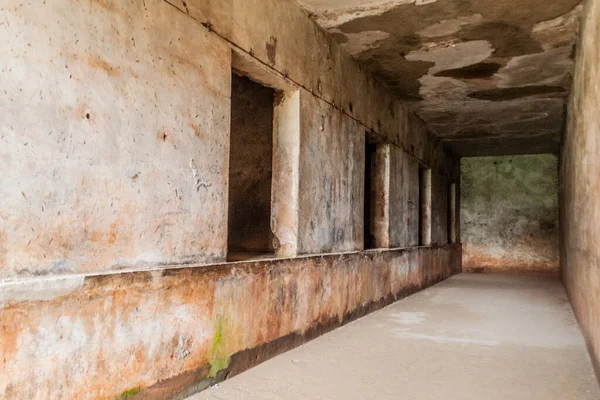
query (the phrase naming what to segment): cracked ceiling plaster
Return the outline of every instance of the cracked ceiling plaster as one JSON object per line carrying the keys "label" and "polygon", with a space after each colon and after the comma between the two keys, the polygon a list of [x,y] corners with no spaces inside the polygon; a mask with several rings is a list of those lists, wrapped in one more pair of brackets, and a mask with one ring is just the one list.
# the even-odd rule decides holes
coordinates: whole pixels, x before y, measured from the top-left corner
{"label": "cracked ceiling plaster", "polygon": [[526,2],[514,0],[297,0],[316,22],[326,29],[365,67],[370,71],[399,98],[409,102],[414,110],[457,154],[465,156],[557,152],[573,65],[574,46],[577,38],[582,0],[533,0]]}

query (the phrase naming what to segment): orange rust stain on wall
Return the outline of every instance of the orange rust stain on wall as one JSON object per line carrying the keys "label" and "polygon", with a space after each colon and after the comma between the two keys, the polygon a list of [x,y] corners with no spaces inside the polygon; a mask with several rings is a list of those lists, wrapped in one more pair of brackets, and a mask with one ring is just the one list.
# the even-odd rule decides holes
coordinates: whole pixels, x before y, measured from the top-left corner
{"label": "orange rust stain on wall", "polygon": [[99,69],[105,72],[108,76],[112,77],[116,77],[120,76],[120,72],[119,68],[111,64],[105,60],[99,57],[90,56],[85,59],[86,63],[90,66],[94,68]]}
{"label": "orange rust stain on wall", "polygon": [[110,12],[119,12],[118,8],[116,7],[114,2],[110,0],[91,0],[90,3],[93,6],[98,6]]}
{"label": "orange rust stain on wall", "polygon": [[2,357],[2,363],[5,365],[7,361],[13,357],[17,350],[18,346],[18,341],[20,333],[24,330],[27,329],[28,323],[27,313],[23,310],[18,310],[9,309],[7,310],[0,310],[0,346]]}
{"label": "orange rust stain on wall", "polygon": [[187,124],[189,125],[189,127],[193,130],[196,137],[201,140],[205,138],[205,136],[203,132],[200,129],[198,125],[191,122]]}
{"label": "orange rust stain on wall", "polygon": [[512,257],[508,256],[503,257],[501,256],[497,257],[489,255],[484,248],[481,252],[476,248],[470,247],[468,255],[463,260],[463,271],[470,272],[488,272],[524,274],[540,274],[557,275],[559,271],[559,262],[556,260],[545,260],[538,257],[530,259],[519,257],[519,253]]}
{"label": "orange rust stain on wall", "polygon": [[104,238],[105,234],[101,232],[93,232],[90,237],[90,239],[91,241],[96,243],[100,242]]}
{"label": "orange rust stain on wall", "polygon": [[109,244],[113,244],[116,242],[117,238],[117,225],[116,223],[112,223],[110,227],[110,231],[108,235],[108,242]]}
{"label": "orange rust stain on wall", "polygon": [[89,109],[88,105],[84,103],[77,106],[77,108],[73,109],[72,114],[73,118],[76,119],[84,119],[86,118],[86,114],[88,114]]}
{"label": "orange rust stain on wall", "polygon": [[[216,357],[226,357],[294,333],[301,335],[319,324],[326,326],[361,307],[394,295],[393,291],[408,287],[419,287],[449,276],[458,271],[459,249],[414,249],[415,256],[411,258],[400,252],[391,256],[364,255],[329,256],[301,259],[247,263],[147,272],[128,273],[89,277],[82,288],[70,294],[45,301],[7,303],[2,310],[2,324],[0,354],[5,355],[4,370],[17,394],[43,391],[51,397],[59,397],[56,382],[67,382],[61,390],[61,397],[110,397],[132,387],[151,385],[160,380],[208,365]],[[47,374],[31,371],[27,353],[41,346],[45,350],[36,362],[48,369]],[[397,262],[411,273],[395,277],[397,284],[392,286],[392,268]],[[79,370],[82,376],[74,381],[71,375],[73,369]],[[212,351],[218,330],[220,336],[217,352]],[[9,399],[9,392],[0,388],[0,396]],[[49,376],[47,380],[33,380],[34,373],[38,376]],[[56,341],[48,342],[44,337],[54,337]],[[77,357],[84,351],[86,357]]]}

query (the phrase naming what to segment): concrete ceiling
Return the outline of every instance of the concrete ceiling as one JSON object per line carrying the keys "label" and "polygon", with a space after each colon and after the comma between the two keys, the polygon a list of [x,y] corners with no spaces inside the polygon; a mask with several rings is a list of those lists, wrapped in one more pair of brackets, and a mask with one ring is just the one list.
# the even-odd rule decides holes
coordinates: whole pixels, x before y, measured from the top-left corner
{"label": "concrete ceiling", "polygon": [[574,49],[578,31],[581,8],[580,0],[402,0],[297,0],[321,26],[328,30],[356,59],[402,100],[409,101],[415,112],[446,142],[459,154],[463,156],[557,152],[563,123],[565,103],[570,86]]}

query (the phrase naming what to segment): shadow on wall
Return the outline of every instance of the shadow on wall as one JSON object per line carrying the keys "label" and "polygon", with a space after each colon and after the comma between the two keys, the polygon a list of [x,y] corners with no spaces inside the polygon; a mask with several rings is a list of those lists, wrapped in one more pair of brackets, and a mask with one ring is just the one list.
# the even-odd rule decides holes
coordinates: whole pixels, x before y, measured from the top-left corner
{"label": "shadow on wall", "polygon": [[558,182],[557,157],[550,154],[536,155],[465,158],[461,161],[461,231],[463,246],[463,270],[470,272],[493,272],[554,275],[559,271],[558,230]]}

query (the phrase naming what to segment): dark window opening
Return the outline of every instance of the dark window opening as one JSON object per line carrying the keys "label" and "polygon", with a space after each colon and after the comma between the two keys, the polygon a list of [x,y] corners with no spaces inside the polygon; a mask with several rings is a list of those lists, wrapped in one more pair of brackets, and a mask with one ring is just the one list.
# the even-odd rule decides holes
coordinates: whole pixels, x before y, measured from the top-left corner
{"label": "dark window opening", "polygon": [[367,142],[365,146],[365,165],[364,188],[364,250],[375,248],[376,244],[375,236],[373,230],[373,226],[374,212],[373,208],[375,205],[373,189],[373,175],[376,171],[374,164],[376,160],[377,145],[372,143]]}
{"label": "dark window opening", "polygon": [[232,74],[229,174],[228,235],[228,261],[238,261],[274,255],[273,236],[270,225],[271,215],[271,202],[273,143],[273,123],[275,91],[244,77]]}
{"label": "dark window opening", "polygon": [[452,182],[449,186],[449,197],[448,227],[448,243],[454,244],[457,240],[457,224],[456,213],[457,209],[456,200],[457,195],[456,190],[456,184]]}

